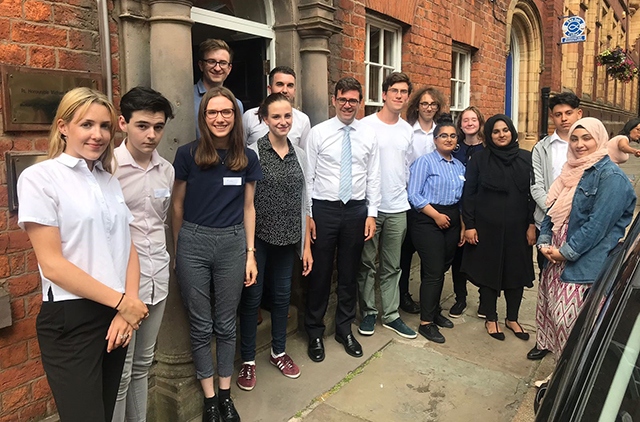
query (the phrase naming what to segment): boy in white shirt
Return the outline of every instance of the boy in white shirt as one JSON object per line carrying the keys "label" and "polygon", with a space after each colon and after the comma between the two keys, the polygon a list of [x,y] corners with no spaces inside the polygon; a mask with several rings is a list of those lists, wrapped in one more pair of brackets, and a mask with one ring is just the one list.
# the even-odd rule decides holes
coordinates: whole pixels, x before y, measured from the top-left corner
{"label": "boy in white shirt", "polygon": [[158,92],[146,87],[135,87],[123,96],[120,104],[121,114],[118,120],[119,128],[128,135],[120,146],[113,151],[117,165],[114,175],[120,182],[126,204],[135,218],[131,226],[132,239],[140,260],[140,279],[139,298],[148,306],[149,316],[133,335],[128,349],[113,417],[113,422],[131,420],[146,421],[148,372],[153,360],[155,344],[163,316],[168,291],[170,258],[166,248],[165,225],[174,179],[174,169],[171,163],[160,156],[156,149],[162,138],[167,120],[173,117],[172,104]]}

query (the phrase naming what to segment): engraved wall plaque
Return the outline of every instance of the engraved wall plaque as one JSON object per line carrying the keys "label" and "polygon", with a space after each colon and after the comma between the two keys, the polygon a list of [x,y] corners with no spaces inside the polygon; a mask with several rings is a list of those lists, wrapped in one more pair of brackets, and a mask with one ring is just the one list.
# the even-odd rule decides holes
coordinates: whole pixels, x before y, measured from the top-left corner
{"label": "engraved wall plaque", "polygon": [[27,167],[47,159],[47,152],[14,152],[10,151],[5,153],[7,174],[8,204],[9,211],[17,211],[18,207],[17,186],[17,182],[20,175]]}
{"label": "engraved wall plaque", "polygon": [[2,76],[2,91],[4,131],[48,131],[55,115],[59,103],[65,93],[74,88],[83,86],[101,90],[101,75],[94,73],[36,69],[21,67],[2,66],[1,70]]}

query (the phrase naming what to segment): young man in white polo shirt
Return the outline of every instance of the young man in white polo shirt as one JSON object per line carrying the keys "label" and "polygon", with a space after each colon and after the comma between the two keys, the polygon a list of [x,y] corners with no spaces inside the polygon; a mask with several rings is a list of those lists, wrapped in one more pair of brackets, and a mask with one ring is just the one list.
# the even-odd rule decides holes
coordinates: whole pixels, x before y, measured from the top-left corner
{"label": "young man in white polo shirt", "polygon": [[148,372],[153,360],[155,345],[163,315],[168,291],[170,260],[165,241],[165,225],[174,179],[174,169],[171,163],[160,156],[156,149],[162,138],[167,120],[173,117],[172,107],[169,101],[158,92],[146,87],[135,87],[122,97],[120,105],[119,127],[127,136],[120,146],[113,151],[117,164],[114,174],[120,182],[126,204],[135,218],[131,226],[132,240],[140,258],[140,279],[139,298],[148,306],[149,316],[133,335],[128,349],[112,422],[122,422],[126,420],[146,420]]}
{"label": "young man in white polo shirt", "polygon": [[[376,233],[370,241],[365,242],[359,273],[357,277],[362,318],[358,331],[362,335],[369,336],[374,334],[377,315],[375,288],[377,270],[379,275],[382,304],[382,325],[405,338],[417,338],[417,333],[406,325],[400,317],[398,310],[400,300],[399,281],[401,273],[400,262],[401,247],[407,231],[406,211],[410,209],[407,196],[408,170],[411,157],[413,128],[400,115],[409,98],[412,88],[409,77],[405,73],[395,72],[387,76],[382,86],[384,105],[379,112],[366,117],[360,120],[375,130],[380,152],[381,184],[381,202],[376,220]],[[376,255],[379,263],[376,269]]]}
{"label": "young man in white polo shirt", "polygon": [[[292,104],[293,118],[291,130],[288,135],[288,139],[295,145],[304,149],[307,137],[310,131],[310,121],[307,115],[293,107],[295,98],[296,88],[296,75],[294,70],[286,66],[278,66],[271,70],[269,74],[269,84],[267,88],[269,94],[278,93],[282,93]],[[254,143],[268,132],[268,128],[265,123],[260,121],[258,117],[258,106],[245,112],[243,116],[243,125],[246,145],[250,145]]]}

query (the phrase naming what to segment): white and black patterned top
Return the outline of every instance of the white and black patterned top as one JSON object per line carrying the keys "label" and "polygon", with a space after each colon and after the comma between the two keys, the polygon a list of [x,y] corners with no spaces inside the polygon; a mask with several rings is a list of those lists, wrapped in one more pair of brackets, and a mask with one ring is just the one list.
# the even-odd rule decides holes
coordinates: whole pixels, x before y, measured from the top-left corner
{"label": "white and black patterned top", "polygon": [[291,142],[287,140],[289,151],[282,159],[272,147],[267,134],[257,141],[260,162],[264,178],[257,182],[254,202],[256,213],[256,236],[262,240],[273,245],[280,246],[295,244],[301,240],[301,221],[300,204],[303,198],[304,175]]}

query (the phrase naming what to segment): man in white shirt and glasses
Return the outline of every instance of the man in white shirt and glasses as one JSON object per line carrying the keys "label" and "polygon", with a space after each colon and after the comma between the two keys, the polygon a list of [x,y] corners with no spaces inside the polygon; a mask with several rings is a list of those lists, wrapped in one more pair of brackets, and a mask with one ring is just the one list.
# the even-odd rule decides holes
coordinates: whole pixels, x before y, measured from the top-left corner
{"label": "man in white shirt and glasses", "polygon": [[382,305],[382,325],[403,337],[412,339],[417,337],[417,333],[406,325],[400,317],[398,310],[400,301],[399,282],[401,273],[400,262],[401,247],[407,232],[407,212],[410,208],[407,195],[407,188],[412,149],[413,128],[400,115],[408,101],[412,86],[409,78],[405,73],[393,72],[384,80],[382,87],[384,104],[381,110],[362,119],[361,122],[367,124],[375,131],[380,151],[381,181],[381,203],[376,221],[376,232],[373,238],[364,245],[360,270],[357,277],[362,318],[358,331],[361,335],[369,336],[374,334],[378,310],[376,306],[376,274],[378,271]]}
{"label": "man in white shirt and glasses", "polygon": [[309,277],[305,323],[305,327],[309,338],[308,355],[315,362],[321,362],[325,356],[323,337],[325,326],[323,319],[326,312],[330,293],[334,259],[337,250],[337,289],[336,330],[335,339],[344,346],[346,352],[353,357],[363,357],[362,347],[352,334],[351,325],[355,318],[357,290],[356,279],[364,243],[372,238],[376,230],[376,219],[381,201],[379,151],[374,130],[355,119],[363,97],[361,84],[355,78],[347,77],[337,81],[332,102],[336,110],[336,116],[315,126],[311,130],[306,148],[308,167],[307,189],[312,200],[312,214],[310,224],[314,267]]}

